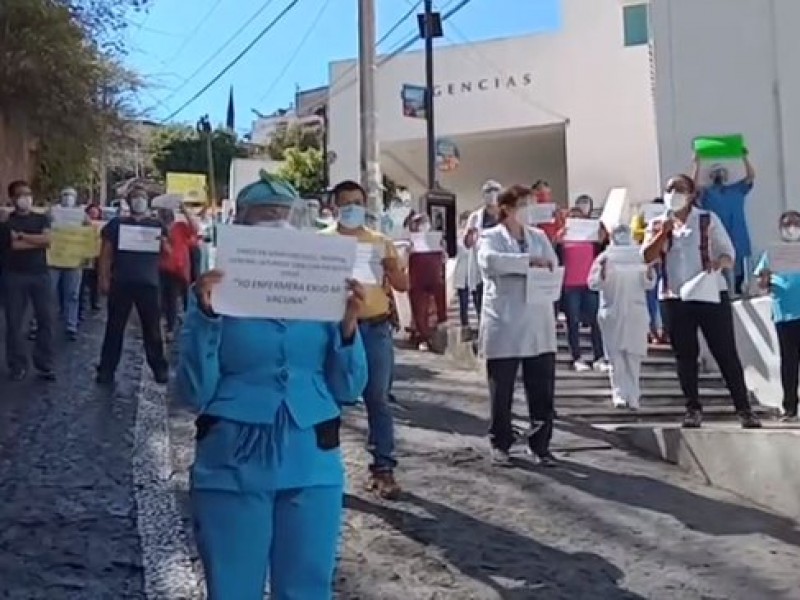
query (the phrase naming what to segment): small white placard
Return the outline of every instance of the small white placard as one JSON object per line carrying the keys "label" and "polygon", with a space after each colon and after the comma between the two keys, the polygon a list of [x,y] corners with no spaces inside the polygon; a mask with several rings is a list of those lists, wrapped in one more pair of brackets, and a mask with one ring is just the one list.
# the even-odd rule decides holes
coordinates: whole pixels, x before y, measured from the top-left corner
{"label": "small white placard", "polygon": [[382,262],[385,253],[385,249],[383,245],[368,243],[358,243],[352,277],[363,284],[370,285],[380,285],[383,283],[384,273]]}
{"label": "small white placard", "polygon": [[599,219],[568,218],[566,221],[566,229],[564,241],[588,241],[595,242],[599,241],[600,223]]}
{"label": "small white placard", "polygon": [[681,300],[688,301],[693,301],[709,303],[719,303],[721,300],[718,276],[718,272],[713,272],[709,273],[704,271],[682,285],[679,293]]}
{"label": "small white placard", "polygon": [[610,231],[615,227],[621,223],[627,211],[628,203],[628,194],[626,188],[612,188],[609,193],[605,203],[599,220],[604,224],[607,230]]}
{"label": "small white placard", "polygon": [[224,225],[217,228],[217,241],[216,268],[225,273],[222,281],[213,289],[212,306],[217,313],[230,316],[298,320],[337,321],[343,319],[347,295],[346,280],[352,277],[357,250],[357,239],[351,236],[322,235],[312,232],[231,225]]}
{"label": "small white placard", "polygon": [[54,206],[51,211],[51,218],[53,227],[78,227],[84,225],[87,219],[86,215],[83,208],[75,207],[71,208],[59,206]]}
{"label": "small white placard", "polygon": [[551,304],[557,301],[561,295],[564,276],[564,267],[556,267],[552,270],[545,268],[529,268],[527,275],[526,300],[527,304]]}
{"label": "small white placard", "polygon": [[638,246],[618,246],[612,245],[607,248],[605,252],[605,256],[608,260],[608,264],[619,265],[644,265],[644,259],[642,255],[641,250]]}
{"label": "small white placard", "polygon": [[442,252],[442,232],[415,233],[410,233],[411,253],[419,253]]}
{"label": "small white placard", "polygon": [[551,223],[555,223],[555,215],[557,210],[557,205],[554,203],[536,203],[528,206],[528,225],[535,225]]}
{"label": "small white placard", "polygon": [[800,243],[786,243],[772,245],[768,252],[769,266],[770,271],[776,273],[789,273],[800,272]]}
{"label": "small white placard", "polygon": [[666,208],[664,204],[656,203],[650,203],[642,205],[642,214],[645,222],[649,224],[652,221],[664,215],[666,211]]}
{"label": "small white placard", "polygon": [[122,251],[149,253],[158,253],[161,249],[161,242],[162,232],[160,228],[154,227],[127,225],[120,225],[118,249]]}

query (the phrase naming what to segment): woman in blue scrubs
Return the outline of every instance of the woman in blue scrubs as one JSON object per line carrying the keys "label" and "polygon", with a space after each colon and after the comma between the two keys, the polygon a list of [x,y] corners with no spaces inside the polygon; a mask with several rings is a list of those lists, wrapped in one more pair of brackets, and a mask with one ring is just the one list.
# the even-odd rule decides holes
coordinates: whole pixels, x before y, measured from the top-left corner
{"label": "woman in blue scrubs", "polygon": [[[330,600],[342,514],[344,471],[339,446],[340,406],[353,403],[362,393],[367,381],[366,355],[358,333],[357,316],[364,292],[356,282],[349,282],[350,296],[341,323],[224,317],[214,314],[210,291],[225,275],[216,270],[201,276],[194,288],[181,337],[177,384],[180,397],[198,412],[195,458],[191,473],[191,499],[198,548],[205,569],[208,600],[262,600],[267,578],[273,600]],[[242,225],[290,228],[301,201],[291,186],[262,172],[261,180],[244,188],[237,198],[237,222]]]}

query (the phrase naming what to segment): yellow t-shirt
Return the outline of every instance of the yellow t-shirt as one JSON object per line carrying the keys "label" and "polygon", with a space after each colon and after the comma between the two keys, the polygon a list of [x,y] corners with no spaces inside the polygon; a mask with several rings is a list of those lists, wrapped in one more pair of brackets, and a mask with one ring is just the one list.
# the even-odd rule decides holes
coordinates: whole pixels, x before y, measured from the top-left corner
{"label": "yellow t-shirt", "polygon": [[[364,285],[366,297],[362,311],[358,319],[371,319],[390,314],[390,304],[387,292],[381,285]],[[395,246],[391,239],[384,235],[368,228],[362,228],[356,236],[359,243],[368,243],[384,247],[384,257],[397,260],[399,257]],[[339,235],[337,225],[333,225],[319,232],[325,235]]]}

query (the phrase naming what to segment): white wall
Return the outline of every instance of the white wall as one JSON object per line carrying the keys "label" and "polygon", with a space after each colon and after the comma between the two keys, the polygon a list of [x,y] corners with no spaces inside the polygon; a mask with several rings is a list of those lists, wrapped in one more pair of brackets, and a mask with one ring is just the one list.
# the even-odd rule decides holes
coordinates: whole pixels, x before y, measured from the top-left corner
{"label": "white wall", "polygon": [[[567,133],[568,196],[572,197],[585,192],[603,199],[611,187],[627,187],[634,199],[651,198],[657,190],[657,154],[654,111],[650,81],[650,64],[647,46],[624,48],[622,6],[615,0],[562,0],[563,28],[560,32],[438,49],[436,56],[436,80],[443,92],[436,100],[437,135],[443,137],[558,124],[568,120]],[[338,156],[331,168],[332,180],[359,177],[359,137],[357,71],[352,60],[331,64],[330,147]],[[423,53],[415,52],[399,56],[378,69],[377,98],[380,111],[378,129],[382,143],[415,140],[424,154],[424,122],[402,117],[400,93],[403,83],[424,84]],[[515,177],[518,182],[530,183],[541,176],[533,163]],[[506,81],[513,76],[516,86],[496,89],[494,79]],[[473,92],[461,92],[461,82],[472,82]],[[471,169],[470,156],[462,156],[462,169]],[[477,90],[479,81],[491,89]]]}
{"label": "white wall", "polygon": [[651,0],[651,21],[654,39],[656,74],[656,107],[661,171],[665,175],[688,171],[691,158],[691,140],[698,135],[709,134],[742,133],[745,137],[758,175],[757,183],[747,206],[747,215],[756,254],[777,239],[777,217],[787,208],[800,209],[800,91],[800,71],[795,64],[800,51],[800,38],[795,35],[800,20],[800,2],[796,0]]}

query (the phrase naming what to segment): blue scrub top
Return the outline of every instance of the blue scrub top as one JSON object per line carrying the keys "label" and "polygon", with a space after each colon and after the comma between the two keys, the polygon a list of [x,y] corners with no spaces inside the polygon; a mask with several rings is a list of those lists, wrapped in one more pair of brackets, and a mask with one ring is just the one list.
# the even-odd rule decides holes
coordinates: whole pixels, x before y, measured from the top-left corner
{"label": "blue scrub top", "polygon": [[751,256],[752,250],[745,210],[745,199],[753,187],[753,182],[747,179],[743,179],[735,183],[728,185],[713,185],[703,189],[700,200],[701,207],[714,213],[720,218],[734,245],[738,265],[746,257]]}
{"label": "blue scrub top", "polygon": [[[776,324],[800,319],[800,272],[794,273],[773,273],[771,277],[771,293],[773,301],[773,320]],[[769,258],[767,251],[762,256],[754,275],[759,276],[763,270],[769,269]]]}

